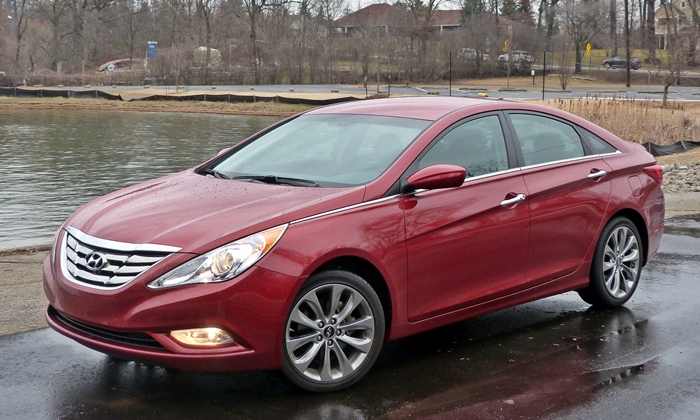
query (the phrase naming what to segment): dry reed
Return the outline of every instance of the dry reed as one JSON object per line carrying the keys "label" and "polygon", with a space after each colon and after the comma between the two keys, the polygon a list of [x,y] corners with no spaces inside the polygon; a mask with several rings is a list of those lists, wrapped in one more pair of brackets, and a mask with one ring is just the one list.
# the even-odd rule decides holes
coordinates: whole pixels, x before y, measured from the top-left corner
{"label": "dry reed", "polygon": [[666,107],[661,107],[660,102],[650,101],[632,101],[625,98],[589,98],[545,100],[546,105],[566,111],[588,120],[602,127],[623,139],[640,143],[651,142],[662,145],[672,144],[680,140],[697,140],[700,136],[700,126],[697,115],[686,110],[686,104],[679,102],[675,102]]}

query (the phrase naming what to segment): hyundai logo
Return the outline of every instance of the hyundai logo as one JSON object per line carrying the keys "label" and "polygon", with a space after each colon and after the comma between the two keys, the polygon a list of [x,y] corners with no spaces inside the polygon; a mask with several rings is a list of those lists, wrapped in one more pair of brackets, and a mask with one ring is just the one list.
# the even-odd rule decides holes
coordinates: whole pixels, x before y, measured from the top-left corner
{"label": "hyundai logo", "polygon": [[86,266],[89,270],[93,272],[97,272],[109,265],[107,258],[104,254],[97,252],[93,252],[85,257],[85,262]]}

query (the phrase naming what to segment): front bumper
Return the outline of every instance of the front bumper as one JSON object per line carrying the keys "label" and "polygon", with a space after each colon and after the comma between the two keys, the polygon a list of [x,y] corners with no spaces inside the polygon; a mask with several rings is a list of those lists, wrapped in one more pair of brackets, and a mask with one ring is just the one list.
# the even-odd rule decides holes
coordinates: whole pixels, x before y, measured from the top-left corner
{"label": "front bumper", "polygon": [[[143,361],[189,371],[230,371],[275,369],[281,367],[281,349],[286,317],[293,298],[304,279],[284,275],[254,266],[239,277],[223,283],[191,285],[153,291],[146,287],[149,278],[137,279],[126,287],[111,291],[95,290],[68,281],[51,264],[51,257],[47,256],[44,265],[44,289],[50,304],[46,316],[49,327],[86,346],[102,352],[129,359]],[[218,327],[234,336],[235,344],[206,348],[183,345],[170,337],[169,331],[203,327]]]}

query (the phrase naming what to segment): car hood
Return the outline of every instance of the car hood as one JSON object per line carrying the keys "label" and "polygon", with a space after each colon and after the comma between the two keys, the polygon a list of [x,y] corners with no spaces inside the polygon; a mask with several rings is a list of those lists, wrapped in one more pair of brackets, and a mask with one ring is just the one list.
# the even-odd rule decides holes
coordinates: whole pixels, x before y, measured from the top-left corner
{"label": "car hood", "polygon": [[341,188],[312,188],[262,184],[221,179],[197,174],[190,170],[133,186],[96,199],[75,212],[64,225],[74,227],[94,237],[116,241],[140,244],[147,243],[175,246],[181,248],[181,252],[201,253],[261,230],[320,213],[361,202],[364,195],[364,187]]}

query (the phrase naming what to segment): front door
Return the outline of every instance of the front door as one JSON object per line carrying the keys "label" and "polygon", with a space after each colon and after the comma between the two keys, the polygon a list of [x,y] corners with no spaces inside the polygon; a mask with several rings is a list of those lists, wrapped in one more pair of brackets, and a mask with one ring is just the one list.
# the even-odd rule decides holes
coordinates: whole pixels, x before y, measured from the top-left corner
{"label": "front door", "polygon": [[520,290],[525,279],[529,225],[527,193],[520,169],[509,168],[504,137],[499,116],[494,114],[470,120],[452,127],[418,162],[419,167],[440,163],[454,164],[467,168],[467,179],[460,188],[424,191],[403,197],[406,226],[408,262],[408,302],[409,320],[413,322],[458,309]]}

